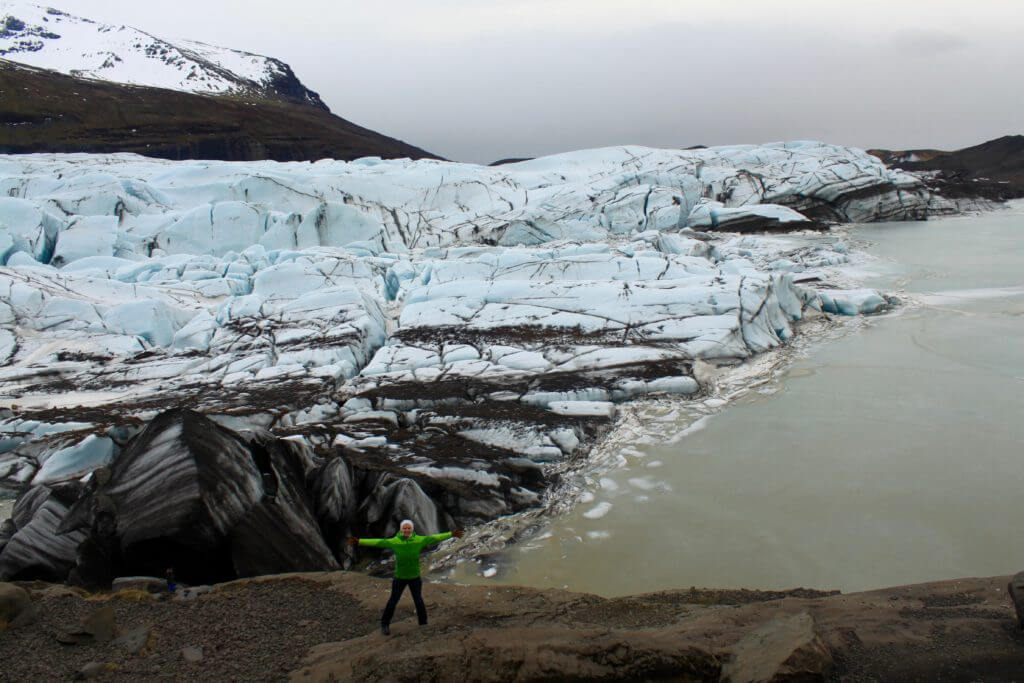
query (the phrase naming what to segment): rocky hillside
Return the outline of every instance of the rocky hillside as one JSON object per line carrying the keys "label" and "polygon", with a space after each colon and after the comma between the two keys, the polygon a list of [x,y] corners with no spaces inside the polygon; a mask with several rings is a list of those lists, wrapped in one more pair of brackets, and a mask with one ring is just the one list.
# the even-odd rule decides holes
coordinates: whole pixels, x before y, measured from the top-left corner
{"label": "rocky hillside", "polygon": [[93,678],[97,680],[396,681],[731,681],[989,681],[1018,679],[1024,663],[1024,639],[1006,589],[1008,577],[940,582],[845,595],[809,591],[682,590],[610,599],[558,590],[428,583],[424,591],[431,624],[417,627],[408,597],[401,602],[389,638],[379,634],[377,623],[390,583],[348,571],[250,580],[186,591],[175,599],[138,590],[93,595],[60,586],[0,584],[0,625],[9,620],[14,627],[0,637],[1,679],[18,681]]}
{"label": "rocky hillside", "polygon": [[19,0],[0,0],[0,153],[65,152],[113,153],[128,152],[168,159],[264,160],[293,161],[329,158],[346,160],[369,156],[418,159],[435,155],[333,116],[317,94],[301,83],[288,65],[277,59],[186,40],[169,41],[127,26],[104,24]]}
{"label": "rocky hillside", "polygon": [[429,152],[354,124],[330,113],[323,107],[244,95],[207,96],[178,91],[87,80],[24,66],[0,59],[0,153],[65,152],[109,153],[128,152],[166,159],[212,159],[232,161],[264,160],[295,161],[328,158],[347,160],[368,156],[422,158],[435,156]]}
{"label": "rocky hillside", "polygon": [[932,188],[948,197],[983,197],[997,201],[1003,201],[1024,196],[1024,135],[1009,135],[974,146],[954,151],[923,149],[897,151],[877,149],[868,151],[891,167],[922,174]]}

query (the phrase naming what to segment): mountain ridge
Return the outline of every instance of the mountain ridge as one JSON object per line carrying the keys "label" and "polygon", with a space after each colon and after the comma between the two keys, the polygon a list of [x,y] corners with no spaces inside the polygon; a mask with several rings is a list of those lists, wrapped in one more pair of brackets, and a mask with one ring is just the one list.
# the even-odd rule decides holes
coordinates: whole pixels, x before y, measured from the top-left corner
{"label": "mountain ridge", "polygon": [[151,157],[178,160],[187,159],[309,161],[325,158],[348,160],[372,155],[387,158],[439,158],[430,152],[347,121],[319,107],[282,101],[231,95],[205,95],[77,78],[0,59],[0,153],[135,153]]}
{"label": "mountain ridge", "polygon": [[122,84],[155,87],[202,94],[245,95],[309,105],[328,110],[317,93],[302,84],[288,65],[279,59],[190,40],[170,41],[133,27],[100,23],[56,9],[16,0],[0,0],[0,57],[28,66],[45,69],[71,76]]}
{"label": "mountain ridge", "polygon": [[1003,201],[1024,196],[1024,135],[1005,135],[979,144],[952,151],[932,149],[889,150],[883,149],[868,149],[868,153],[880,158],[887,166],[917,173],[930,173],[934,176],[929,183],[937,191],[949,197],[970,196],[981,196],[998,201]]}

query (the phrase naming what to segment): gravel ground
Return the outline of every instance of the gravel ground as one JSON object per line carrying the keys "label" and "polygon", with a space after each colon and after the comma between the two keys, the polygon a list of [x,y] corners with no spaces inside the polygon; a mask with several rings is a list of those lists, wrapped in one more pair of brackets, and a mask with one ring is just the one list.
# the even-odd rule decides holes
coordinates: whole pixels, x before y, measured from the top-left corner
{"label": "gravel ground", "polygon": [[[312,645],[351,638],[375,630],[380,615],[368,613],[349,595],[298,579],[226,589],[190,602],[113,600],[108,603],[88,601],[72,595],[45,600],[40,604],[40,620],[34,625],[0,634],[0,681],[37,681],[70,680],[81,667],[90,662],[113,663],[118,667],[102,678],[121,681],[283,681]],[[150,652],[135,657],[112,643],[67,646],[56,641],[57,632],[76,626],[82,618],[106,604],[113,605],[118,629],[123,631],[144,625],[151,626],[154,642]],[[194,646],[202,648],[205,658],[196,664],[186,663],[180,650]]]}
{"label": "gravel ground", "polygon": [[[20,584],[32,592],[39,619],[31,625],[0,633],[0,681],[68,681],[89,662],[111,665],[97,680],[136,681],[282,681],[292,674],[309,681],[343,679],[389,682],[396,680],[507,680],[506,671],[483,662],[530,665],[525,680],[642,678],[702,661],[717,677],[720,666],[753,631],[802,613],[810,616],[823,647],[805,651],[796,659],[809,675],[830,665],[829,681],[946,680],[950,681],[1019,680],[1024,667],[1024,638],[1005,588],[1010,577],[953,580],[846,595],[814,591],[680,590],[610,599],[565,591],[503,586],[489,587],[430,582],[424,594],[431,617],[430,627],[417,627],[408,595],[400,603],[388,638],[376,631],[380,612],[391,583],[351,571],[249,579],[227,584],[188,602],[159,600],[139,591],[89,596],[63,586]],[[146,650],[133,654],[119,644],[61,645],[56,635],[75,629],[83,618],[108,605],[113,609],[116,627],[122,634],[147,626],[152,634]],[[186,663],[183,648],[202,648],[202,661]],[[777,637],[791,638],[783,628]]]}

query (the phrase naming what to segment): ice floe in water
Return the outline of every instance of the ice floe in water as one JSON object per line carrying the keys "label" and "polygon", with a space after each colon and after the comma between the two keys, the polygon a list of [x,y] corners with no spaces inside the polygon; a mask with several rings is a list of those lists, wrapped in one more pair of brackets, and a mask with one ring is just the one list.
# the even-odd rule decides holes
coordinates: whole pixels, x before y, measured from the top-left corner
{"label": "ice floe in water", "polygon": [[999,287],[997,288],[982,288],[958,290],[947,290],[919,296],[916,299],[928,305],[949,305],[964,301],[1000,298],[1008,298],[1024,296],[1024,287]]}
{"label": "ice floe in water", "polygon": [[606,501],[602,501],[592,508],[584,513],[583,516],[588,519],[599,519],[605,516],[612,508],[612,504]]}

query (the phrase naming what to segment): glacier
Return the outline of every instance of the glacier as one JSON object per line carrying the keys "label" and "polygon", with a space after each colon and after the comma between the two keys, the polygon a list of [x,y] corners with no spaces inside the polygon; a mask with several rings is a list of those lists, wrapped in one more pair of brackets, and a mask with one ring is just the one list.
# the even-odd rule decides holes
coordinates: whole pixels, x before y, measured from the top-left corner
{"label": "glacier", "polygon": [[[699,397],[704,390],[695,364],[734,365],[786,343],[808,317],[873,313],[889,305],[884,293],[844,289],[833,274],[850,260],[848,247],[822,227],[848,221],[914,219],[957,211],[957,206],[860,150],[812,141],[682,150],[619,147],[567,153],[498,167],[435,161],[362,159],[351,162],[170,162],[129,155],[0,155],[0,484],[36,494],[0,542],[0,575],[19,576],[30,569],[32,542],[45,549],[49,575],[61,575],[76,563],[67,534],[90,528],[85,500],[120,501],[122,516],[180,518],[174,503],[130,493],[162,459],[137,444],[171,442],[165,460],[185,466],[182,483],[206,452],[179,431],[218,429],[246,495],[213,517],[225,566],[254,573],[303,567],[258,556],[258,535],[222,524],[268,524],[301,535],[308,567],[347,565],[353,558],[342,540],[347,533],[391,534],[401,518],[414,517],[427,531],[454,523],[472,525],[539,506],[555,481],[585,459],[588,449],[614,424],[618,403],[650,396]],[[298,511],[280,518],[265,501],[278,493]],[[38,541],[64,524],[61,541]]]}

